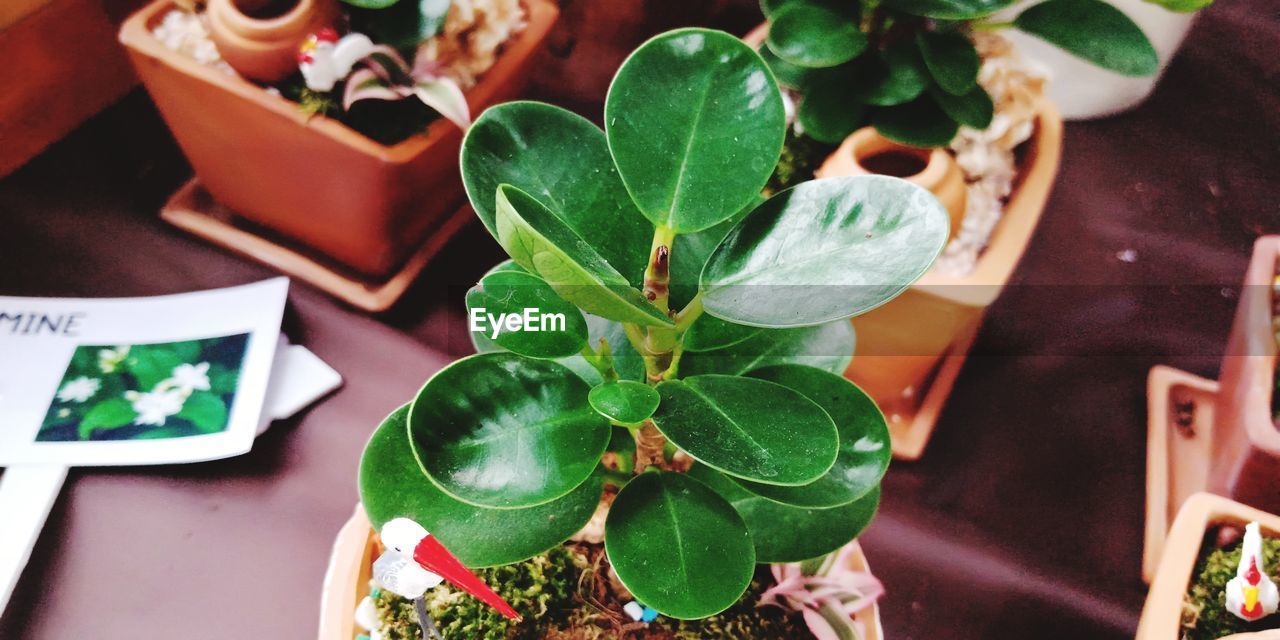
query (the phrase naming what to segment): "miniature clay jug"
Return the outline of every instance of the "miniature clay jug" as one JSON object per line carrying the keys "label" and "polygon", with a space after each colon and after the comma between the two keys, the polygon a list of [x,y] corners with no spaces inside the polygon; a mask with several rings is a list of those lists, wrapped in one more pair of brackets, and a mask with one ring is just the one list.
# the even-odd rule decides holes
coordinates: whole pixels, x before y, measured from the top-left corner
{"label": "miniature clay jug", "polygon": [[951,237],[955,236],[961,225],[967,201],[966,185],[963,174],[951,155],[943,148],[928,149],[908,146],[887,139],[871,127],[864,127],[850,135],[814,174],[820,178],[839,176],[878,174],[903,178],[930,190],[948,211],[951,221]]}
{"label": "miniature clay jug", "polygon": [[340,14],[337,0],[209,0],[206,13],[210,34],[222,58],[242,76],[258,82],[269,83],[280,81],[298,70],[297,54],[300,46],[308,36],[322,29],[336,27]]}

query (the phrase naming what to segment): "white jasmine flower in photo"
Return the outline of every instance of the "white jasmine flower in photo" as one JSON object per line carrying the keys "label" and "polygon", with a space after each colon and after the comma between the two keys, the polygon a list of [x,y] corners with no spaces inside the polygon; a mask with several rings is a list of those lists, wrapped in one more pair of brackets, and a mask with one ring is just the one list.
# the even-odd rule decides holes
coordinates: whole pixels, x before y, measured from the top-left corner
{"label": "white jasmine flower in photo", "polygon": [[179,389],[162,389],[158,387],[155,391],[142,393],[135,391],[127,391],[124,397],[132,403],[133,410],[138,414],[134,421],[134,425],[149,425],[160,426],[164,425],[168,417],[175,415],[182,410],[187,395]]}
{"label": "white jasmine flower in photo", "polygon": [[100,388],[101,384],[100,380],[84,376],[80,376],[65,383],[57,393],[57,399],[62,402],[72,402],[83,403],[97,393]]}
{"label": "white jasmine flower in photo", "polygon": [[204,391],[210,390],[210,381],[208,375],[210,365],[207,361],[194,365],[185,363],[175,367],[169,380],[173,386],[188,395],[195,390]]}
{"label": "white jasmine flower in photo", "polygon": [[109,348],[99,350],[98,355],[98,365],[100,370],[104,373],[112,373],[125,359],[128,355],[130,347],[126,345],[122,345],[113,349]]}

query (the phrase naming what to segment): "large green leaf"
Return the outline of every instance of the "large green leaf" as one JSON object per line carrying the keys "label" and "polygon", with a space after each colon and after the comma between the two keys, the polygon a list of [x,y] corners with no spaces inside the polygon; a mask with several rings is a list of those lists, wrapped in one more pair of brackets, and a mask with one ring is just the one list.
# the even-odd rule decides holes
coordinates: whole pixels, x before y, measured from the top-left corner
{"label": "large green leaf", "polygon": [[770,365],[792,363],[802,364],[838,374],[843,373],[848,367],[854,354],[855,334],[852,324],[844,319],[810,327],[760,330],[750,338],[719,349],[700,352],[685,351],[680,362],[679,373],[684,376],[714,373],[730,375],[742,375],[754,369]]}
{"label": "large green leaf", "polygon": [[711,374],[660,383],[657,388],[662,400],[652,419],[667,438],[694,458],[730,475],[769,484],[800,485],[813,482],[822,476],[833,466],[839,447],[838,433],[832,420],[819,406],[799,393],[781,385],[757,379]]}
{"label": "large green leaf", "polygon": [[716,614],[732,605],[745,591],[754,573],[755,555],[746,525],[733,507],[714,491],[700,482],[680,473],[655,470],[636,477],[621,490],[612,505],[606,523],[605,546],[608,558],[622,583],[640,601],[667,616],[680,619],[696,619]]}
{"label": "large green leaf", "polygon": [[660,398],[656,390],[641,382],[624,380],[604,383],[591,389],[589,396],[590,403],[597,412],[609,419],[623,424],[634,425],[639,424],[651,416],[658,406]]}
{"label": "large green leaf", "polygon": [[1141,29],[1120,10],[1101,0],[1048,0],[1024,10],[1014,21],[1016,27],[1097,65],[1127,76],[1150,76],[1158,70],[1159,61],[1156,51]]}
{"label": "large green leaf", "polygon": [[930,73],[942,89],[948,93],[959,96],[969,93],[976,85],[981,62],[976,49],[971,41],[963,34],[956,32],[922,32],[917,35],[917,42],[924,61]]}
{"label": "large green leaf", "polygon": [[727,33],[703,29],[681,29],[658,35],[641,46],[622,64],[610,88],[605,105],[605,129],[614,161],[634,201],[651,221],[679,232],[704,230],[734,215],[761,192],[778,161],[785,133],[785,115],[780,93],[763,59],[747,45]]}
{"label": "large green leaf", "polygon": [[[579,353],[586,344],[588,333],[586,321],[578,308],[559,297],[547,283],[537,276],[521,271],[503,270],[485,275],[478,284],[467,292],[465,300],[468,311],[469,333],[480,335],[515,353],[538,358],[559,358]],[[518,326],[514,329],[508,321],[502,320],[503,316],[520,318]],[[536,322],[526,323],[528,309]]]}
{"label": "large green leaf", "polygon": [[537,102],[509,102],[492,107],[481,114],[469,129],[462,145],[460,165],[463,181],[474,210],[490,232],[496,237],[496,188],[501,184],[510,184],[526,192],[550,209],[634,286],[641,286],[653,227],[636,208],[617,174],[603,131],[588,120],[561,108]]}
{"label": "large green leaf", "polygon": [[950,143],[958,131],[958,123],[949,116],[929,96],[923,96],[909,103],[890,108],[874,108],[871,113],[871,123],[883,136],[906,145],[924,148],[942,147]]}
{"label": "large green leaf", "polygon": [[670,306],[674,309],[683,309],[695,296],[699,290],[699,278],[708,259],[730,231],[757,206],[766,199],[760,194],[745,207],[732,217],[710,228],[694,233],[676,235],[670,255]]}
{"label": "large green leaf", "polygon": [[701,277],[704,310],[717,317],[740,324],[769,327],[789,327],[819,324],[864,313],[893,298],[922,276],[942,249],[949,235],[949,214],[926,189],[900,179],[883,176],[832,177],[807,182],[773,196],[741,222],[714,252]]}
{"label": "large green leaf", "polygon": [[483,507],[510,509],[535,506],[560,498],[582,483],[595,469],[610,439],[609,422],[592,410],[588,402],[589,385],[567,368],[555,362],[525,358],[511,353],[500,352],[471,356],[453,363],[432,377],[414,399],[409,412],[409,430],[414,453],[426,473],[441,489],[458,500]]}
{"label": "large green leaf", "polygon": [[869,105],[880,106],[891,106],[907,103],[921,95],[930,83],[929,72],[917,47],[911,41],[901,41],[889,46],[881,53],[864,56],[849,66],[835,71],[847,76],[851,75],[853,94],[855,98]]}
{"label": "large green leaf", "polygon": [[707,314],[699,316],[685,334],[683,340],[684,348],[690,352],[703,352],[720,350],[740,343],[751,338],[762,331],[760,328],[734,324]]}
{"label": "large green leaf", "polygon": [[1018,0],[883,0],[883,6],[914,15],[946,20],[967,20],[987,16],[1013,4]]}
{"label": "large green leaf", "polygon": [[785,61],[802,67],[819,68],[835,66],[853,59],[865,50],[868,40],[856,20],[835,10],[818,4],[802,3],[793,3],[783,7],[771,15],[767,43],[770,50]]}
{"label": "large green leaf", "polygon": [[784,505],[750,493],[725,476],[703,465],[695,465],[688,474],[705,483],[729,502],[745,522],[755,549],[757,561],[771,563],[799,562],[821,556],[840,548],[858,536],[872,520],[878,507],[880,492],[878,486],[858,500],[835,508],[817,509]]}
{"label": "large green leaf", "polygon": [[514,186],[500,185],[497,192],[496,238],[516,263],[544,279],[560,297],[588,312],[615,320],[653,326],[671,326],[671,320],[649,301],[640,290],[635,288],[583,239],[537,200]]}
{"label": "large green leaf", "polygon": [[891,457],[890,435],[884,415],[867,394],[843,376],[801,365],[778,365],[752,371],[749,376],[783,385],[800,393],[822,407],[835,423],[839,432],[840,446],[835,464],[823,477],[810,484],[796,487],[784,487],[739,480],[740,484],[753,493],[788,505],[817,508],[828,508],[847,504],[862,497],[878,486],[888,467]]}
{"label": "large green leaf", "polygon": [[603,490],[603,474],[595,473],[562,498],[542,505],[523,509],[488,509],[460,502],[441,491],[423,475],[410,446],[407,423],[409,406],[405,405],[386,418],[367,444],[360,463],[359,478],[360,499],[371,522],[377,528],[396,517],[406,517],[423,525],[468,567],[483,567],[517,562],[539,554],[563,542],[584,526],[595,511]]}
{"label": "large green leaf", "polygon": [[983,87],[975,86],[966,94],[962,96],[953,95],[935,87],[930,88],[929,95],[947,116],[959,123],[982,131],[989,127],[994,115],[994,105],[992,99]]}

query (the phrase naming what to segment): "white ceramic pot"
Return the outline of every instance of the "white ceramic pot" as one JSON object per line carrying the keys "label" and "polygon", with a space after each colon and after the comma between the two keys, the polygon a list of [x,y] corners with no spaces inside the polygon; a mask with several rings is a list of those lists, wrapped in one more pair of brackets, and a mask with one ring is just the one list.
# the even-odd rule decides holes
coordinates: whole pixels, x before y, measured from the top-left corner
{"label": "white ceramic pot", "polygon": [[[1044,64],[1052,74],[1047,93],[1065,120],[1081,120],[1114,115],[1136,107],[1152,92],[1164,70],[1181,45],[1197,14],[1173,12],[1144,0],[1106,0],[1129,16],[1144,32],[1154,45],[1159,58],[1159,68],[1155,75],[1148,77],[1129,77],[1097,67],[1038,38],[1014,29],[1003,30],[999,32],[1014,42],[1023,54]],[[1024,9],[1037,3],[1025,1],[998,15],[998,20],[1011,20]]]}

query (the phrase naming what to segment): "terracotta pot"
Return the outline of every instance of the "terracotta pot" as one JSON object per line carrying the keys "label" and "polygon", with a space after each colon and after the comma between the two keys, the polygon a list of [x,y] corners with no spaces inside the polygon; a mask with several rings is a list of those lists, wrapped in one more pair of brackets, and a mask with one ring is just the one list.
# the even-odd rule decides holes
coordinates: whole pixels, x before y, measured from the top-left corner
{"label": "terracotta pot", "polygon": [[849,136],[815,173],[818,178],[841,176],[879,174],[902,178],[919,185],[931,191],[949,212],[951,220],[951,238],[955,237],[961,226],[967,202],[966,183],[962,172],[951,154],[941,148],[929,149],[907,146],[885,138],[872,127],[863,127]]}
{"label": "terracotta pot", "polygon": [[340,14],[337,0],[208,0],[206,12],[209,31],[222,58],[243,76],[260,82],[269,83],[280,81],[297,71],[297,55],[299,47],[308,36],[324,28],[336,27]]}
{"label": "terracotta pot", "polygon": [[1167,367],[1153,367],[1148,380],[1148,441],[1147,514],[1144,555],[1144,577],[1151,578],[1169,522],[1186,497],[1200,490],[1227,496],[1267,511],[1280,513],[1280,434],[1272,417],[1271,404],[1277,358],[1272,322],[1272,286],[1280,256],[1280,235],[1257,239],[1245,278],[1217,383]]}
{"label": "terracotta pot", "polygon": [[[168,0],[157,0],[131,16],[119,32],[138,72],[206,190],[243,219],[261,225],[365,275],[383,277],[398,267],[422,243],[427,229],[460,206],[465,197],[456,161],[463,132],[443,117],[432,122],[425,133],[391,146],[381,145],[329,118],[307,116],[294,104],[242,78],[229,75],[169,49],[151,35],[151,29],[174,5]],[[496,63],[466,95],[474,115],[490,105],[517,97],[529,77],[528,70],[559,12],[551,0],[526,0],[527,26],[506,47]]]}
{"label": "terracotta pot", "polygon": [[[1280,536],[1280,517],[1213,494],[1197,493],[1189,497],[1177,514],[1162,553],[1143,608],[1135,640],[1178,640],[1181,636],[1182,599],[1189,586],[1197,559],[1207,531],[1211,525],[1222,524],[1244,525],[1253,521],[1258,521],[1264,536]],[[1233,639],[1277,637],[1278,631],[1266,631],[1259,635],[1243,634],[1228,636]]]}
{"label": "terracotta pot", "polygon": [[[360,630],[355,625],[354,612],[357,605],[369,592],[368,584],[372,574],[372,565],[379,551],[377,537],[361,506],[357,505],[355,511],[339,532],[334,544],[322,589],[319,640],[352,640]],[[867,633],[862,640],[882,640],[884,636],[880,621],[878,605],[873,605],[869,611],[859,614],[855,619],[861,622]],[[859,547],[850,557],[850,568],[857,571],[869,571],[866,559]]]}

